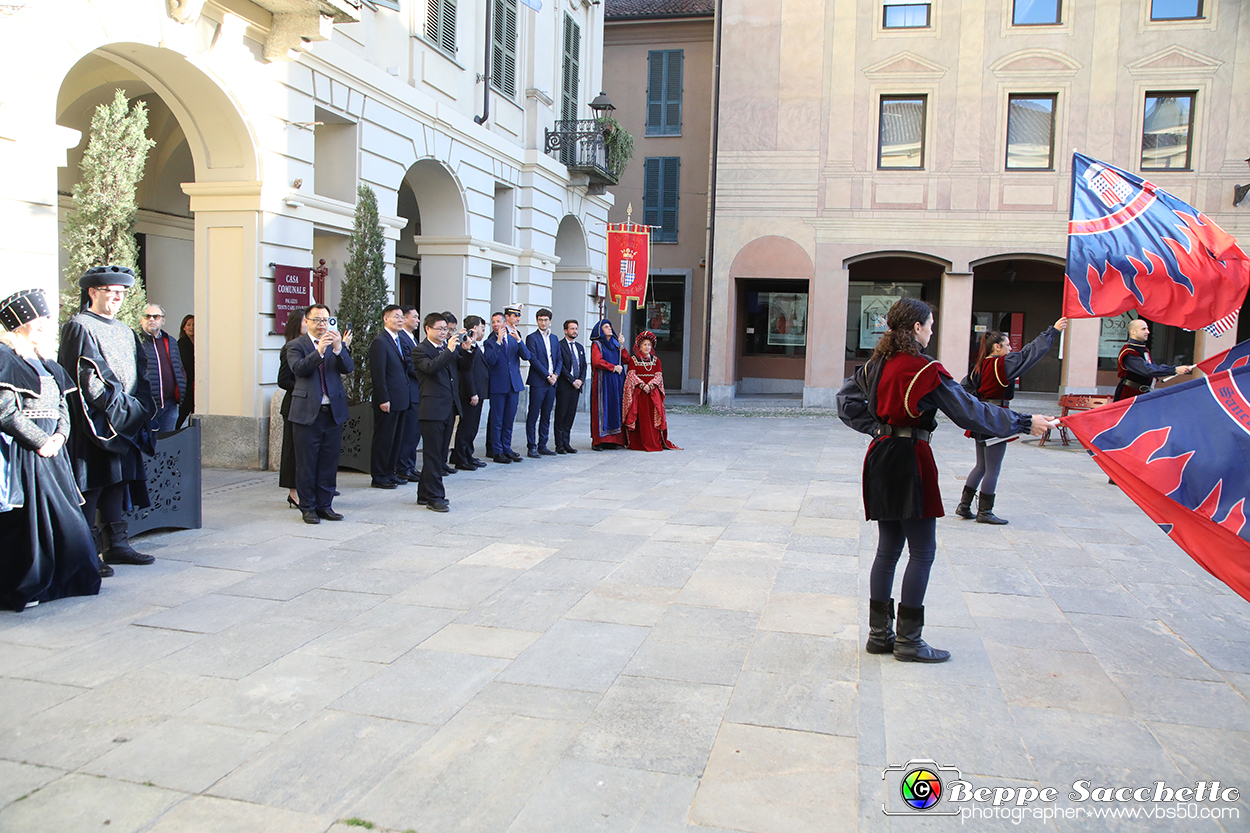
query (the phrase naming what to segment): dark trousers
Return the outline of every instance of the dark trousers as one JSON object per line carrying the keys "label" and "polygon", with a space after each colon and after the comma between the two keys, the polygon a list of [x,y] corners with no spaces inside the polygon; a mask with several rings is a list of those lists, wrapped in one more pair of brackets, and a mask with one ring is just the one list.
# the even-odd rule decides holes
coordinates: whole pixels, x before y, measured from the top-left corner
{"label": "dark trousers", "polygon": [[463,409],[455,435],[453,460],[460,464],[469,464],[474,457],[476,436],[480,427],[482,404],[479,398],[478,405],[462,404]]}
{"label": "dark trousers", "polygon": [[331,510],[335,488],[342,441],[342,425],[335,422],[330,406],[324,405],[312,425],[293,424],[293,430],[297,456],[296,485],[301,510],[306,512],[316,509]]}
{"label": "dark trousers", "polygon": [[444,500],[443,472],[445,464],[443,457],[443,450],[446,446],[449,420],[419,420],[423,447],[423,465],[418,487],[418,498],[428,500]]}
{"label": "dark trousers", "polygon": [[555,444],[557,448],[571,448],[571,433],[580,397],[581,391],[565,380],[560,378],[557,383],[555,397]]}
{"label": "dark trousers", "polygon": [[490,396],[491,404],[489,422],[495,445],[490,450],[492,455],[506,454],[512,451],[512,435],[519,399],[519,394],[515,392],[498,393]]}
{"label": "dark trousers", "polygon": [[417,472],[417,449],[421,441],[421,431],[420,422],[417,416],[417,404],[413,403],[406,412],[408,414],[403,423],[402,428],[397,431],[401,436],[395,472],[406,476]]}
{"label": "dark trousers", "polygon": [[445,443],[443,457],[444,466],[450,467],[452,445],[455,434],[455,422],[456,418],[454,415],[447,420],[447,430],[445,434]]}
{"label": "dark trousers", "polygon": [[902,520],[878,520],[879,539],[875,558],[870,571],[870,598],[879,601],[891,599],[895,571],[904,543],[908,544],[909,556],[900,591],[900,603],[913,608],[922,608],[936,549],[936,518],[919,518]]}
{"label": "dark trousers", "polygon": [[544,383],[531,385],[527,411],[526,428],[527,446],[531,451],[539,447],[545,448],[548,446],[552,410],[556,400],[556,387]]}
{"label": "dark trousers", "polygon": [[376,483],[383,483],[395,479],[403,437],[403,430],[407,420],[408,410],[384,412],[374,405],[373,410],[374,419],[371,452],[371,478]]}

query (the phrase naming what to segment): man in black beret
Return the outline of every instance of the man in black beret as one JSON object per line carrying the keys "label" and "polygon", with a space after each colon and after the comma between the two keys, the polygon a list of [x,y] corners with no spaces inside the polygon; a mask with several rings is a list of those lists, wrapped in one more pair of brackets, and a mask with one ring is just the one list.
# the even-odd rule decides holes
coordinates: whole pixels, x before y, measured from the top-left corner
{"label": "man in black beret", "polygon": [[[155,414],[147,378],[146,356],[135,333],[115,317],[135,279],[132,269],[118,266],[107,266],[90,268],[80,279],[83,308],[62,327],[58,361],[79,387],[70,396],[72,427],[70,442],[76,477],[85,500],[83,511],[89,526],[93,527],[104,562],[114,564],[152,564],[154,557],[134,551],[129,542],[125,512],[150,505],[141,451],[153,451],[151,422]],[[97,509],[101,518],[100,528],[96,528]]]}

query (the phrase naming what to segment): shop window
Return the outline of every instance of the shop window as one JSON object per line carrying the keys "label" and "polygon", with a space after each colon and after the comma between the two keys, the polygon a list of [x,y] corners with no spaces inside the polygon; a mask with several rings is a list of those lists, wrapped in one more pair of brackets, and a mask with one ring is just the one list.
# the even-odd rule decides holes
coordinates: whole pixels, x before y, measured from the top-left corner
{"label": "shop window", "polygon": [[684,50],[653,50],[648,53],[647,117],[645,136],[681,136],[682,81]]}
{"label": "shop window", "polygon": [[1053,170],[1055,95],[1010,95],[1008,108],[1006,166],[1007,170]]}
{"label": "shop window", "polygon": [[917,3],[912,0],[884,0],[882,27],[888,29],[913,28],[926,28],[931,26],[931,3]]}
{"label": "shop window", "polygon": [[1151,0],[1151,20],[1159,21],[1197,19],[1203,18],[1203,5],[1202,0]]}
{"label": "shop window", "polygon": [[1012,25],[1017,26],[1044,25],[1053,25],[1061,23],[1061,0],[1014,0]]}
{"label": "shop window", "polygon": [[926,301],[926,284],[918,283],[884,282],[880,281],[868,282],[851,281],[848,287],[848,305],[847,359],[866,359],[870,357],[880,337],[888,328],[885,322],[886,314],[892,305],[902,298],[914,298]]}
{"label": "shop window", "polygon": [[923,96],[882,96],[880,104],[878,169],[924,169],[924,144],[927,97]]}
{"label": "shop window", "polygon": [[[1181,365],[1191,363],[1195,354],[1195,336],[1194,332],[1171,326],[1153,323],[1147,320],[1151,332],[1147,342],[1153,362],[1157,364]],[[1116,371],[1118,355],[1128,336],[1129,323],[1139,317],[1135,311],[1129,311],[1118,316],[1102,318],[1098,350],[1098,370]]]}
{"label": "shop window", "polygon": [[807,343],[808,281],[757,280],[743,282],[743,297],[745,328],[743,342],[743,356],[771,355],[805,356]]}
{"label": "shop window", "polygon": [[1141,170],[1190,170],[1192,145],[1194,92],[1153,92],[1146,94],[1142,133]]}

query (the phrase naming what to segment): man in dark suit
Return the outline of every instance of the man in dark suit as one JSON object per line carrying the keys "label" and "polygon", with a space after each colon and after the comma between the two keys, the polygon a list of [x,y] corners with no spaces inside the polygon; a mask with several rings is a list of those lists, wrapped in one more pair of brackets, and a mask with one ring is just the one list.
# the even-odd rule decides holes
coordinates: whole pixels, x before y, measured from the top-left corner
{"label": "man in dark suit", "polygon": [[556,384],[562,367],[559,340],[550,330],[552,312],[542,307],[536,314],[537,330],[526,337],[526,347],[531,356],[528,377],[530,391],[526,424],[528,456],[532,458],[556,455],[548,447],[548,442],[551,416],[556,396]]}
{"label": "man in dark suit", "polygon": [[371,487],[393,490],[402,482],[396,472],[402,438],[410,403],[408,376],[406,367],[408,356],[399,337],[402,326],[402,309],[397,305],[388,305],[383,309],[382,321],[384,329],[377,334],[369,347],[368,364],[372,382],[372,399],[374,424],[371,451]]}
{"label": "man in dark suit", "polygon": [[495,445],[490,451],[496,463],[520,462],[523,458],[512,449],[512,432],[519,400],[519,394],[524,388],[519,366],[520,358],[530,360],[531,356],[516,327],[520,317],[520,306],[505,307],[505,320],[496,330],[495,334],[484,343],[486,361],[489,368],[490,398],[490,429]]}
{"label": "man in dark suit", "polygon": [[578,453],[571,445],[571,432],[582,389],[587,377],[587,366],[584,348],[577,340],[579,324],[574,318],[564,322],[565,338],[561,340],[559,346],[562,365],[556,387],[555,422],[555,441],[557,453]]}
{"label": "man in dark suit", "polygon": [[437,512],[448,512],[449,506],[443,485],[444,460],[443,451],[447,444],[447,433],[460,409],[456,368],[458,350],[465,334],[458,331],[447,344],[448,325],[441,313],[430,313],[424,319],[426,338],[412,350],[412,362],[420,382],[421,391],[418,412],[424,449],[422,474],[418,486],[418,504]]}
{"label": "man in dark suit", "polygon": [[350,353],[351,331],[343,335],[329,327],[330,317],[328,306],[314,303],[307,311],[308,336],[291,340],[286,349],[288,363],[296,378],[289,418],[292,424],[297,456],[297,489],[303,521],[315,525],[322,520],[341,521],[343,516],[332,509],[341,446],[342,426],[349,414],[341,375],[353,372],[354,366]]}
{"label": "man in dark suit", "polygon": [[405,305],[401,308],[403,316],[401,329],[398,335],[405,354],[405,369],[409,385],[409,411],[402,428],[402,435],[397,465],[397,478],[412,483],[419,482],[420,470],[417,466],[417,448],[420,443],[420,424],[417,415],[417,406],[419,402],[419,381],[411,361],[410,355],[420,338],[418,331],[422,325],[417,308]]}
{"label": "man in dark suit", "polygon": [[480,316],[468,315],[464,322],[468,337],[465,342],[458,361],[461,414],[455,437],[452,459],[457,469],[469,471],[484,467],[486,463],[474,457],[474,442],[479,429],[482,408],[489,395],[489,369],[486,364],[484,352],[479,343],[485,336],[485,322]]}
{"label": "man in dark suit", "polygon": [[[453,466],[451,461],[452,445],[454,438],[455,421],[454,417],[446,436],[447,447],[444,450],[444,474],[447,475],[455,474],[457,470]],[[448,334],[457,332],[458,326],[458,317],[453,313],[445,310],[442,314],[448,326]],[[459,363],[457,363],[457,375],[458,373]]]}

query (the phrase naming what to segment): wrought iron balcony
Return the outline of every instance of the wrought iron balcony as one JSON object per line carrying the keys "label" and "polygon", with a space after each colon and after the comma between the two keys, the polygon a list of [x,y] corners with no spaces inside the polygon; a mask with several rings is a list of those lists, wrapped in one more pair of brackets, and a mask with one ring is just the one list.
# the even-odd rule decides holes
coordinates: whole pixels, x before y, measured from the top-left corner
{"label": "wrought iron balcony", "polygon": [[553,129],[545,131],[545,146],[546,152],[564,163],[570,171],[588,174],[591,187],[618,184],[619,171],[612,171],[602,124],[596,119],[581,120],[556,120]]}

